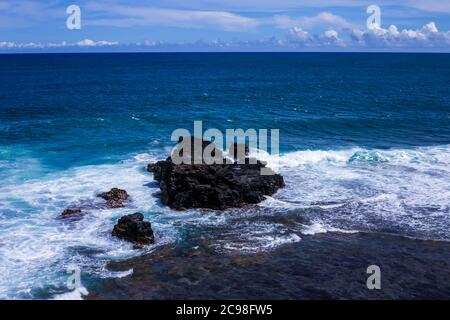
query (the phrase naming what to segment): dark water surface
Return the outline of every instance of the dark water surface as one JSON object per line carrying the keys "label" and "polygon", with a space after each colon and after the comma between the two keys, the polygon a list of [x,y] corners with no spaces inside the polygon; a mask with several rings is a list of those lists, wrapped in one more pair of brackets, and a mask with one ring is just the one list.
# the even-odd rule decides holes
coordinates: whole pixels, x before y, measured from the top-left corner
{"label": "dark water surface", "polygon": [[[450,294],[450,244],[416,240],[371,234],[361,234],[347,235],[329,233],[304,237],[301,242],[286,245],[269,253],[263,254],[258,253],[249,255],[241,254],[227,255],[214,253],[205,246],[193,249],[180,246],[170,246],[150,256],[144,256],[123,262],[111,263],[110,268],[120,270],[134,269],[134,274],[126,278],[104,280],[100,285],[92,287],[89,299],[448,299]],[[368,276],[367,267],[374,264],[379,265],[381,272],[381,290],[368,290],[366,283]]]}

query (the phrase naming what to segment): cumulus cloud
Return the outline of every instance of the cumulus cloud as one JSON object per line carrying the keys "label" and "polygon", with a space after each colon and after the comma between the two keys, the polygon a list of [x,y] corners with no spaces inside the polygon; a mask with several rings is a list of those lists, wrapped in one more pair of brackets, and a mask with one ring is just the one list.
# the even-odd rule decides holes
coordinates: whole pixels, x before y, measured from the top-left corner
{"label": "cumulus cloud", "polygon": [[386,29],[382,28],[368,29],[365,30],[344,28],[339,32],[333,29],[326,30],[323,35],[311,35],[299,27],[294,27],[289,30],[286,35],[287,42],[292,45],[316,47],[329,46],[335,46],[353,48],[374,48],[399,49],[403,48],[412,49],[435,48],[440,49],[450,50],[450,32],[440,32],[434,22],[431,22],[416,30],[407,29],[399,30],[396,25],[392,25]]}
{"label": "cumulus cloud", "polygon": [[353,30],[349,31],[350,37],[349,45],[372,47],[403,48],[450,48],[450,32],[439,32],[434,22],[431,22],[416,30],[406,29],[400,30],[394,25],[392,25],[386,29],[382,28],[377,28],[369,30]]}
{"label": "cumulus cloud", "polygon": [[311,37],[308,32],[299,27],[294,27],[288,30],[287,36],[288,40],[292,42],[305,43],[305,44],[310,42],[311,41]]}
{"label": "cumulus cloud", "polygon": [[310,35],[309,33],[298,27],[294,27],[289,30],[286,36],[287,41],[287,45],[293,45],[309,47],[345,47],[346,45],[345,41],[340,38],[339,34],[336,30],[332,29],[327,30],[323,34],[315,35]]}
{"label": "cumulus cloud", "polygon": [[76,49],[109,48],[113,47],[120,48],[155,51],[210,50],[242,50],[267,51],[276,50],[283,51],[312,50],[316,49],[325,50],[374,50],[383,49],[395,51],[421,50],[440,51],[450,51],[450,31],[444,32],[440,31],[434,22],[431,22],[418,29],[405,29],[399,30],[398,26],[392,25],[387,28],[363,29],[354,29],[346,28],[338,30],[331,28],[319,34],[313,34],[300,27],[293,27],[288,29],[284,37],[271,37],[266,39],[252,40],[238,40],[226,41],[220,40],[172,43],[153,40],[147,40],[135,43],[121,43],[114,41],[84,39],[78,42],[42,43],[28,42],[30,43],[0,42],[0,50],[20,50],[25,51],[29,49],[56,49],[61,48]]}

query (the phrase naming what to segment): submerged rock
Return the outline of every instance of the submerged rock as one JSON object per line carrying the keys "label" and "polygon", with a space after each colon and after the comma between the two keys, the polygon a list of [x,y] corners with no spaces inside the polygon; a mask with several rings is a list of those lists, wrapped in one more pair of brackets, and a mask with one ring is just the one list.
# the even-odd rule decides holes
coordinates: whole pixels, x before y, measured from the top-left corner
{"label": "submerged rock", "polygon": [[63,216],[65,216],[78,215],[82,213],[81,209],[76,208],[74,209],[72,209],[68,208],[64,210],[61,214]]}
{"label": "submerged rock", "polygon": [[67,216],[75,214],[80,214],[81,212],[81,210],[79,209],[68,209],[64,210],[61,214],[63,216]]}
{"label": "submerged rock", "polygon": [[247,157],[244,164],[232,163],[214,164],[173,164],[172,157],[166,159],[147,166],[147,170],[154,174],[154,178],[159,184],[161,191],[161,201],[173,209],[182,210],[190,208],[207,208],[220,210],[232,207],[241,207],[247,204],[255,204],[263,200],[265,195],[272,195],[280,188],[284,186],[284,181],[282,176],[273,172],[269,175],[261,175],[261,169],[266,167],[266,163],[256,160],[253,165]]}
{"label": "submerged rock", "polygon": [[141,248],[145,245],[154,243],[154,237],[150,222],[144,221],[144,217],[142,213],[133,213],[135,214],[125,215],[119,219],[117,224],[113,227],[112,235],[125,240],[129,241],[133,243],[135,248]]}
{"label": "submerged rock", "polygon": [[98,197],[99,197],[103,198],[107,203],[106,204],[108,208],[119,208],[124,207],[124,203],[128,198],[129,197],[126,191],[121,189],[116,188],[112,188],[109,192],[105,192],[98,195]]}
{"label": "submerged rock", "polygon": [[61,213],[59,217],[70,220],[78,220],[80,219],[91,210],[101,210],[107,208],[119,208],[124,207],[126,201],[129,197],[126,191],[116,188],[112,188],[110,191],[99,194],[96,196],[105,199],[106,203],[100,200],[90,199],[78,201],[77,203],[72,204]]}

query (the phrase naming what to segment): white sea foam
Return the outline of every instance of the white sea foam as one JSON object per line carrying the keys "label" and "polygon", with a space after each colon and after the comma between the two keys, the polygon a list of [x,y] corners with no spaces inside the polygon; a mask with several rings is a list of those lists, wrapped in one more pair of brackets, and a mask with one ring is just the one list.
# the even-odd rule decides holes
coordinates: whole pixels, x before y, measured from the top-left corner
{"label": "white sea foam", "polygon": [[[375,150],[354,149],[339,151],[301,151],[282,155],[280,159],[281,171],[286,181],[286,187],[276,195],[276,201],[269,201],[269,206],[283,207],[288,210],[309,208],[304,214],[314,220],[318,219],[324,226],[340,228],[344,230],[365,230],[393,232],[404,235],[450,241],[450,146],[411,148],[409,149]],[[274,160],[268,155],[267,160],[269,164]]]}
{"label": "white sea foam", "polygon": [[233,224],[227,224],[228,228],[228,232],[222,235],[223,238],[214,242],[213,246],[220,250],[234,251],[241,252],[246,252],[250,253],[262,251],[268,251],[285,244],[297,242],[301,240],[300,236],[294,232],[287,230],[282,224],[276,223],[271,223],[239,221],[235,221]]}
{"label": "white sea foam", "polygon": [[270,250],[286,244],[293,243],[300,241],[301,237],[294,233],[282,236],[267,235],[263,236],[254,236],[245,240],[248,240],[242,243],[234,242],[227,243],[223,245],[223,249],[231,251],[236,251],[240,253],[252,253]]}
{"label": "white sea foam", "polygon": [[83,300],[83,296],[87,296],[89,294],[88,290],[84,287],[80,287],[78,288],[73,290],[66,293],[61,294],[57,295],[52,299],[54,300]]}
{"label": "white sea foam", "polygon": [[102,278],[123,278],[129,276],[133,274],[134,271],[131,267],[131,269],[124,271],[112,272],[114,271],[107,271],[102,274],[101,275]]}
{"label": "white sea foam", "polygon": [[310,164],[315,164],[321,162],[345,163],[357,150],[357,149],[339,151],[305,150],[303,151],[298,151],[286,154],[281,156],[275,155],[271,155],[265,151],[250,149],[250,155],[267,162],[269,166],[273,165],[278,160],[281,168],[288,168],[301,167]]}
{"label": "white sea foam", "polygon": [[[112,226],[121,215],[141,211],[153,222],[152,211],[158,200],[153,194],[158,191],[156,187],[148,184],[151,180],[151,176],[143,170],[145,164],[156,159],[147,154],[142,154],[116,165],[103,165],[74,168],[64,172],[48,175],[39,180],[34,180],[23,183],[8,184],[0,186],[0,211],[2,215],[0,222],[0,266],[2,274],[0,281],[0,298],[8,297],[15,291],[37,286],[50,277],[55,276],[67,265],[74,262],[90,272],[101,274],[107,272],[103,267],[106,259],[121,259],[134,256],[153,249],[152,245],[143,250],[133,250],[131,244],[114,238],[110,235]],[[113,187],[125,188],[132,197],[129,207],[122,210],[91,210],[80,221],[70,222],[57,218],[64,208],[77,203],[82,199],[96,199],[96,195],[100,192],[108,190]],[[169,226],[170,222],[154,222],[155,234],[158,246],[176,240],[176,229]],[[90,257],[84,256],[81,252],[88,249],[93,251]]]}
{"label": "white sea foam", "polygon": [[[33,290],[48,285],[63,286],[67,277],[64,269],[72,263],[81,267],[82,273],[101,277],[130,276],[127,272],[115,273],[105,269],[106,261],[124,259],[155,250],[159,246],[174,242],[180,237],[179,230],[190,225],[216,226],[227,231],[218,238],[211,238],[212,246],[220,250],[254,252],[274,249],[281,245],[300,241],[302,236],[328,232],[378,231],[429,239],[450,240],[450,146],[408,149],[378,150],[351,149],[339,150],[298,151],[282,155],[279,162],[281,174],[285,177],[286,187],[264,201],[254,210],[243,209],[229,210],[221,214],[209,211],[190,210],[176,213],[159,204],[157,194],[159,190],[143,167],[148,163],[157,159],[153,154],[143,153],[117,164],[79,167],[62,172],[43,175],[38,161],[30,161],[41,177],[30,180],[3,180],[0,187],[0,298],[33,297]],[[96,194],[117,186],[127,190],[132,199],[128,207],[120,210],[92,210],[79,221],[69,222],[56,218],[63,209],[84,199],[96,199]],[[152,223],[157,243],[142,250],[133,250],[131,244],[114,238],[110,234],[112,226],[121,215],[141,211]],[[306,223],[285,225],[281,222],[258,221],[273,211],[300,215]],[[270,166],[273,156],[258,153]],[[82,297],[81,293],[70,293],[72,297]]]}
{"label": "white sea foam", "polygon": [[346,230],[328,226],[322,224],[317,222],[314,222],[313,224],[307,225],[302,226],[302,228],[301,233],[305,235],[313,235],[323,233],[333,232],[340,233],[353,234],[359,232],[356,230]]}

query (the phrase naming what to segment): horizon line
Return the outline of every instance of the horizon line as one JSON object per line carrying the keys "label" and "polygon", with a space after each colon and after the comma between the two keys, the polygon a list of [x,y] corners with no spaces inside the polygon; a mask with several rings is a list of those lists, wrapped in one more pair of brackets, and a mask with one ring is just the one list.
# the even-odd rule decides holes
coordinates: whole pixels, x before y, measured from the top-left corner
{"label": "horizon line", "polygon": [[450,51],[95,51],[87,52],[85,51],[53,52],[47,51],[49,52],[0,52],[0,55],[37,55],[54,54],[52,55],[61,54],[237,54],[296,54],[315,54],[319,53],[322,54],[326,53],[333,54],[339,53],[340,54],[359,53],[370,54],[450,54]]}

